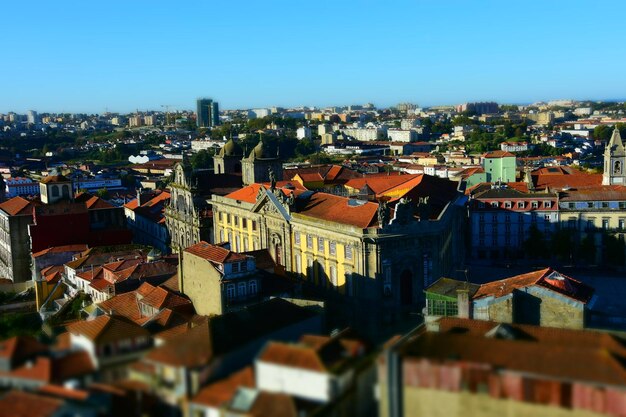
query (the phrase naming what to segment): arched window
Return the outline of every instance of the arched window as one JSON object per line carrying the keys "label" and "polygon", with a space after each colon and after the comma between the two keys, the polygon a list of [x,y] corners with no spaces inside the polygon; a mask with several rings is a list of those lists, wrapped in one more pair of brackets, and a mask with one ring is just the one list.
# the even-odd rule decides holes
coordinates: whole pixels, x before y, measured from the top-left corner
{"label": "arched window", "polygon": [[62,187],[62,196],[65,198],[69,198],[70,196],[69,185],[65,184]]}
{"label": "arched window", "polygon": [[58,197],[59,195],[59,190],[57,185],[53,185],[52,187],[51,185],[51,193],[52,197]]}

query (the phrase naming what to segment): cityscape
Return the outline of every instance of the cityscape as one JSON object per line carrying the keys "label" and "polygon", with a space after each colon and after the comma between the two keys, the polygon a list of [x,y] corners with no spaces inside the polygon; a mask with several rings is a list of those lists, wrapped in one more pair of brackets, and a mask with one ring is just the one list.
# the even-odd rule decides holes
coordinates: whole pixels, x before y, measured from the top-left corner
{"label": "cityscape", "polygon": [[[619,2],[530,2],[524,10],[491,1],[471,5],[447,0],[435,5],[424,1],[320,3],[318,22],[307,6],[279,1],[272,4],[143,4],[78,5],[64,0],[54,7],[43,5],[28,16],[16,5],[6,5],[7,25],[0,32],[8,42],[0,98],[0,417],[149,417],[528,417],[626,417],[626,104],[623,78],[625,27],[605,28],[608,16],[626,11]],[[381,23],[387,28],[374,36],[370,30]],[[591,30],[573,32],[575,21]]]}

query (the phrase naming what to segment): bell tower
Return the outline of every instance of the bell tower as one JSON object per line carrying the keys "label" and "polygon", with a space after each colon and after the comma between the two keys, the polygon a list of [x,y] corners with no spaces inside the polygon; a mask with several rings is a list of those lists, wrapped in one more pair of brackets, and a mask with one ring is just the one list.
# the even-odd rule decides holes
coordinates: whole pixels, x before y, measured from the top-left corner
{"label": "bell tower", "polygon": [[604,162],[603,185],[611,185],[615,184],[620,185],[626,185],[626,152],[618,129],[616,126],[608,144],[605,149],[604,156]]}

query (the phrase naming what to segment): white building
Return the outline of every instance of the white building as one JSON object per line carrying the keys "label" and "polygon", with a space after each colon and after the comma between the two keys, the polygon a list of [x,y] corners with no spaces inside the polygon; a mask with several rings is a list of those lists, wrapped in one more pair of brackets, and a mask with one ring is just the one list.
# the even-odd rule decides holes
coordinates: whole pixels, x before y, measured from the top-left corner
{"label": "white building", "polygon": [[76,190],[80,190],[83,189],[89,191],[96,191],[105,188],[110,191],[115,190],[119,190],[123,188],[122,183],[120,178],[88,178],[86,179],[76,179],[74,185]]}
{"label": "white building", "polygon": [[300,140],[305,138],[310,139],[312,136],[311,130],[309,127],[305,126],[304,126],[297,129],[297,138]]}
{"label": "white building", "polygon": [[253,109],[248,111],[248,119],[262,118],[265,117],[269,116],[271,114],[271,110],[266,108],[261,108],[257,109]]}
{"label": "white building", "polygon": [[500,146],[502,151],[509,152],[521,152],[526,151],[529,149],[528,144],[527,142],[502,142]]}
{"label": "white building", "polygon": [[370,128],[347,128],[340,130],[343,134],[354,138],[359,141],[375,141],[387,138],[387,127],[372,127]]}
{"label": "white building", "polygon": [[30,124],[35,124],[39,122],[39,120],[37,112],[32,110],[29,110],[27,114],[27,122]]}
{"label": "white building", "polygon": [[[345,394],[347,390],[353,386],[355,373],[353,366],[346,366],[364,353],[364,349],[360,342],[353,340],[342,339],[338,337],[310,336],[305,336],[296,344],[292,344],[277,342],[269,342],[255,361],[255,368],[256,388],[263,391],[283,393],[305,400],[327,403]],[[334,369],[340,369],[337,373]]]}
{"label": "white building", "polygon": [[400,126],[402,130],[409,130],[420,125],[420,123],[418,119],[414,118],[415,119],[403,119],[401,122]]}
{"label": "white building", "polygon": [[393,142],[416,142],[418,139],[418,133],[414,130],[390,129],[387,132],[387,138]]}

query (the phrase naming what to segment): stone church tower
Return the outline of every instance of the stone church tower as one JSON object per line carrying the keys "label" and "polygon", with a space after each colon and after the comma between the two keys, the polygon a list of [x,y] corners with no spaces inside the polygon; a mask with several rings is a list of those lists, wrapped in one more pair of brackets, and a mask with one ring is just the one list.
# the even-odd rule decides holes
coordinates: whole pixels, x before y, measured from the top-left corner
{"label": "stone church tower", "polygon": [[603,185],[611,185],[615,184],[620,185],[626,185],[626,175],[625,171],[626,167],[626,152],[617,126],[614,130],[609,142],[605,149],[604,158],[604,162]]}
{"label": "stone church tower", "polygon": [[247,157],[242,160],[242,178],[244,185],[249,185],[255,183],[269,182],[269,168],[273,171],[276,180],[282,180],[282,164],[277,151],[276,155],[271,155],[268,147],[264,145],[262,139],[250,153]]}
{"label": "stone church tower", "polygon": [[185,159],[174,167],[173,180],[169,186],[171,196],[169,205],[165,209],[166,224],[171,240],[170,245],[173,251],[177,252],[202,240],[212,242],[212,221],[208,204],[199,189],[202,185],[198,176],[193,170],[188,160]]}
{"label": "stone church tower", "polygon": [[226,173],[230,174],[235,173],[240,173],[242,169],[241,159],[244,155],[240,145],[238,144],[231,138],[213,158],[214,162],[214,174],[222,174]]}

